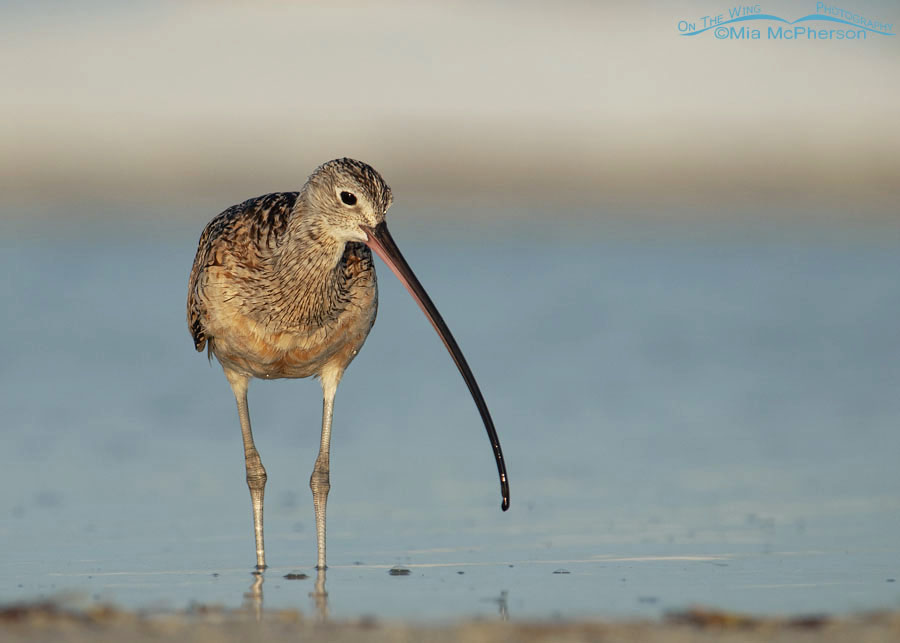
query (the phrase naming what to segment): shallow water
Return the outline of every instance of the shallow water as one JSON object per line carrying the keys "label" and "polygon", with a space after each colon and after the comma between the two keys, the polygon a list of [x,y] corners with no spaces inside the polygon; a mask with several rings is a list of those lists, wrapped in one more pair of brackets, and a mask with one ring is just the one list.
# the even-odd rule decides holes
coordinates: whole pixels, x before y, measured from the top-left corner
{"label": "shallow water", "polygon": [[[835,612],[897,606],[900,601],[900,473],[896,464],[900,446],[900,234],[895,230],[690,228],[602,225],[548,235],[540,227],[481,239],[392,231],[459,340],[492,409],[509,467],[513,507],[501,514],[496,469],[476,410],[455,368],[412,300],[382,265],[379,322],[340,386],[336,406],[329,513],[328,609],[332,617],[437,620],[478,617],[543,618],[652,616],[697,603],[753,613]],[[220,368],[193,351],[184,320],[184,297],[200,222],[195,227],[92,229],[59,235],[5,231],[0,254],[2,326],[0,472],[0,602],[61,595],[145,609],[167,609],[202,603],[313,610],[315,544],[309,478],[318,443],[321,395],[315,381],[254,382],[249,399],[256,441],[269,475],[266,500],[267,569],[260,593],[254,593],[252,525],[235,404]],[[408,576],[388,575],[397,563],[412,570]],[[287,572],[307,572],[306,580],[285,580]]]}

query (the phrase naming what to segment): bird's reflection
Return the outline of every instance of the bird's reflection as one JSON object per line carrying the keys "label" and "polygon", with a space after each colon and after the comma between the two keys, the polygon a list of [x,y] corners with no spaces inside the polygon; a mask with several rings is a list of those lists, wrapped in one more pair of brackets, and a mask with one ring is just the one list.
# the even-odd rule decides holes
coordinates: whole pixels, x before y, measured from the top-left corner
{"label": "bird's reflection", "polygon": [[[329,621],[330,617],[328,598],[326,587],[326,570],[317,570],[313,588],[307,595],[312,599],[312,603],[318,622],[325,623]],[[252,572],[253,580],[248,590],[243,596],[243,606],[246,611],[254,616],[257,621],[261,620],[263,612],[263,594],[264,574],[262,570]],[[502,621],[508,621],[510,617],[508,602],[508,590],[501,590],[498,597],[481,599],[485,601],[497,604],[499,616]],[[296,578],[306,578],[306,575],[292,575]]]}
{"label": "bird's reflection", "polygon": [[[248,590],[243,596],[243,607],[248,613],[252,614],[257,621],[261,620],[263,612],[263,597],[264,571],[259,570],[252,572],[253,580]],[[314,588],[308,595],[313,601],[314,610],[319,622],[328,622],[329,616],[328,595],[326,589],[326,570],[317,570]]]}
{"label": "bird's reflection", "polygon": [[259,570],[253,572],[253,581],[249,589],[244,595],[244,607],[248,612],[252,613],[257,621],[260,621],[262,616],[263,594],[262,588],[264,581],[264,576],[263,571]]}
{"label": "bird's reflection", "polygon": [[329,618],[328,595],[325,587],[326,573],[325,569],[317,569],[314,591],[308,594],[313,600],[319,622],[327,622]]}
{"label": "bird's reflection", "polygon": [[502,590],[498,598],[483,599],[484,601],[496,603],[498,607],[500,619],[503,621],[509,621],[508,596],[508,590]]}
{"label": "bird's reflection", "polygon": [[497,599],[501,620],[505,621],[509,621],[509,613],[507,597],[508,597],[508,590],[502,590],[498,599]]}

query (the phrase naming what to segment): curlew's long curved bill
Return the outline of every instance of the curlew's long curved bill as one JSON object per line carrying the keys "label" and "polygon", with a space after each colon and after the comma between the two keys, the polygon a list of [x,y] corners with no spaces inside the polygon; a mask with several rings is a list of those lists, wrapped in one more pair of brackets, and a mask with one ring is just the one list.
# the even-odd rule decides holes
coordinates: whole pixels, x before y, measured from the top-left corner
{"label": "curlew's long curved bill", "polygon": [[499,474],[502,497],[502,510],[506,511],[509,507],[509,488],[505,464],[500,443],[489,411],[476,381],[457,343],[437,309],[399,250],[383,221],[374,228],[363,227],[363,231],[367,234],[366,244],[375,251],[404,285],[428,318],[451,355],[468,387],[483,420],[494,454]]}

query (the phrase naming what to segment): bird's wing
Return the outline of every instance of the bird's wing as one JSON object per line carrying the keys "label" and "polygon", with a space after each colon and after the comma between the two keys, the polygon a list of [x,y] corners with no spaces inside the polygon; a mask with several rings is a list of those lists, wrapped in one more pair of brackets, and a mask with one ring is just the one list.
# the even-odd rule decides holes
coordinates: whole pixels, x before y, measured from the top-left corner
{"label": "bird's wing", "polygon": [[203,351],[208,339],[204,327],[205,309],[203,290],[205,271],[208,266],[221,265],[228,254],[238,259],[261,249],[273,250],[279,243],[286,230],[291,213],[298,197],[299,192],[283,192],[264,195],[228,208],[210,221],[201,235],[189,279],[187,306],[187,323],[197,351]]}

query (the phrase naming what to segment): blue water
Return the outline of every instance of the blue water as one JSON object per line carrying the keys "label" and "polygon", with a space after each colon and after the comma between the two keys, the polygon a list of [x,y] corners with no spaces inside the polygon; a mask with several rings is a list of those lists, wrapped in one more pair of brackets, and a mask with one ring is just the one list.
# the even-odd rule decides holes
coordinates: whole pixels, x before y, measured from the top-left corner
{"label": "blue water", "polygon": [[[328,515],[330,616],[443,621],[474,617],[547,618],[655,616],[696,603],[758,613],[836,612],[900,606],[900,323],[900,230],[893,228],[677,226],[622,224],[533,225],[481,235],[394,226],[392,231],[457,337],[482,387],[496,422],[511,474],[512,508],[503,514],[491,451],[468,392],[433,331],[404,290],[379,263],[381,303],[377,324],[337,394]],[[256,442],[269,475],[266,499],[267,570],[261,592],[249,599],[255,548],[234,399],[217,364],[194,352],[183,316],[187,277],[203,220],[189,226],[91,225],[60,231],[4,229],[0,250],[2,428],[0,438],[0,602],[59,596],[153,610],[206,603],[314,610],[311,580],[287,581],[286,572],[314,574],[315,548],[309,477],[317,449],[321,402],[315,381],[254,382],[249,396]],[[387,574],[396,563],[410,568],[409,577]]]}

